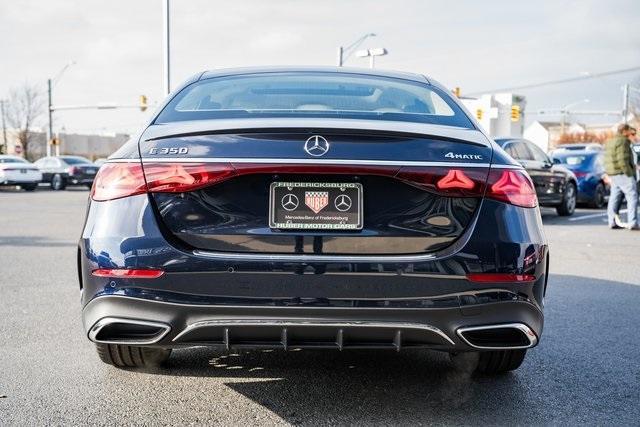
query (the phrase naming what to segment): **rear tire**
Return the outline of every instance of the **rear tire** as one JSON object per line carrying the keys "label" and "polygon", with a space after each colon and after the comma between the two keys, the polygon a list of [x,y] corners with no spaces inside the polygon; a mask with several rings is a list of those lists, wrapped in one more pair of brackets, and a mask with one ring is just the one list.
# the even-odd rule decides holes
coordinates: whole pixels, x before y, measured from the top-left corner
{"label": "rear tire", "polygon": [[164,364],[169,358],[171,353],[171,349],[130,346],[126,345],[96,343],[96,349],[100,358],[104,363],[112,365],[119,368],[156,368]]}
{"label": "rear tire", "polygon": [[66,182],[64,178],[59,174],[55,174],[52,178],[51,182],[51,186],[52,190],[57,191],[64,190],[66,187]]}
{"label": "rear tire", "polygon": [[575,185],[573,182],[569,182],[566,186],[562,202],[556,209],[559,216],[569,216],[573,215],[576,206],[577,196],[577,190]]}
{"label": "rear tire", "polygon": [[474,372],[487,375],[497,375],[512,371],[520,367],[526,355],[526,349],[518,349],[516,350],[500,350],[481,352],[450,353],[450,359],[457,370],[464,372],[470,373]]}
{"label": "rear tire", "polygon": [[601,209],[605,206],[605,188],[603,184],[604,183],[598,183],[594,191],[594,196],[590,204],[590,206],[594,208]]}
{"label": "rear tire", "polygon": [[24,184],[20,186],[20,187],[26,191],[30,192],[35,190],[37,188],[37,184]]}

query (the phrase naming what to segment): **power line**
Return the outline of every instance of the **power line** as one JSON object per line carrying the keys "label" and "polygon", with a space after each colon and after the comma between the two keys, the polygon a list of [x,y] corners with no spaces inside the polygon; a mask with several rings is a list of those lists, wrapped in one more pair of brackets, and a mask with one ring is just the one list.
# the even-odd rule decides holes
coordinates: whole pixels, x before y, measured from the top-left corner
{"label": "power line", "polygon": [[517,90],[537,88],[546,86],[566,83],[579,81],[602,77],[619,74],[622,74],[635,71],[640,71],[640,66],[628,68],[597,73],[590,73],[585,75],[574,77],[531,84],[502,88],[480,91],[464,94],[466,96],[480,95],[486,93],[505,92],[509,92]]}

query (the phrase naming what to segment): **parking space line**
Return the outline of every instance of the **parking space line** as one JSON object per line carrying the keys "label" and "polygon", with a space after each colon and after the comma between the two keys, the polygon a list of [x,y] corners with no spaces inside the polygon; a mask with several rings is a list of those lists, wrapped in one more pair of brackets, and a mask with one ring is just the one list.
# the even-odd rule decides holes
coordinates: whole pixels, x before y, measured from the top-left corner
{"label": "parking space line", "polygon": [[[577,221],[587,219],[602,217],[607,215],[607,211],[595,214],[584,215],[582,216],[569,218],[569,221]],[[620,213],[626,213],[628,209],[625,209],[620,211]]]}

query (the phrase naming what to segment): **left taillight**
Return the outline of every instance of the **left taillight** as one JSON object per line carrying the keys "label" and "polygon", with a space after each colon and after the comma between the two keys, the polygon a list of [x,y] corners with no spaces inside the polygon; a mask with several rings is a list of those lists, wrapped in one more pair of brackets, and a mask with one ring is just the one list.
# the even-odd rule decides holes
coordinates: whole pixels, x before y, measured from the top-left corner
{"label": "left taillight", "polygon": [[96,201],[106,201],[144,193],[148,191],[152,193],[165,193],[188,192],[218,183],[235,175],[235,170],[231,164],[219,163],[147,163],[143,166],[139,163],[107,163],[102,166],[96,176],[92,190],[92,199]]}
{"label": "left taillight", "polygon": [[141,163],[131,163],[105,163],[99,170],[94,180],[91,192],[91,198],[96,201],[106,201],[139,194],[147,192]]}

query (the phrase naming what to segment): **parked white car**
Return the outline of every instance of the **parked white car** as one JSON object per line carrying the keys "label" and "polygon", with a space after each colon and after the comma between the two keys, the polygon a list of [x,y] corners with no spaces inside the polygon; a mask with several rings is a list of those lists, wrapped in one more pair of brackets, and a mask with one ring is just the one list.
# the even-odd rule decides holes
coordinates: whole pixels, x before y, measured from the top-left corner
{"label": "parked white car", "polygon": [[21,157],[10,155],[0,155],[0,186],[4,185],[19,186],[27,191],[34,191],[42,179],[42,174],[36,166]]}

